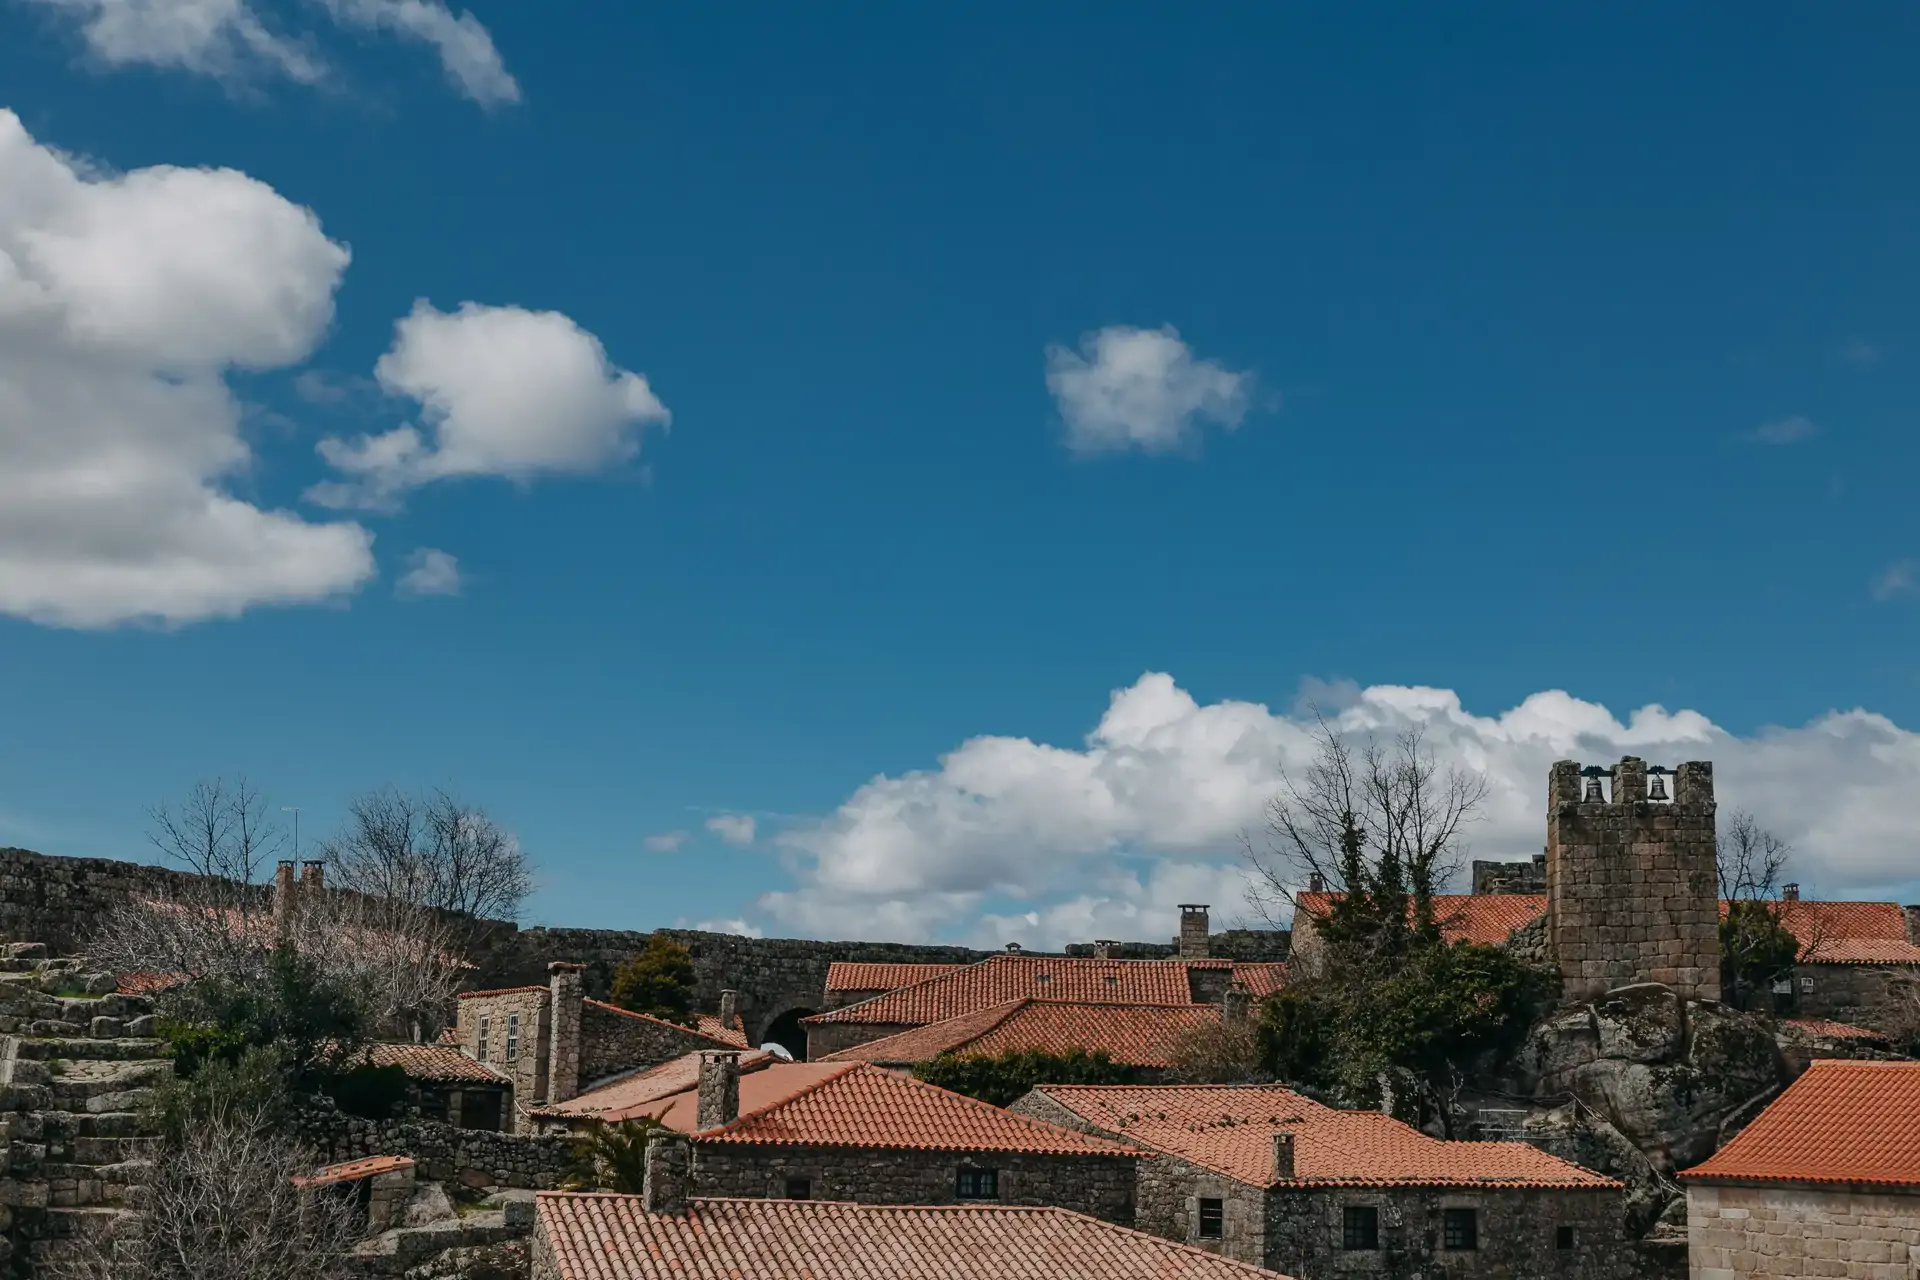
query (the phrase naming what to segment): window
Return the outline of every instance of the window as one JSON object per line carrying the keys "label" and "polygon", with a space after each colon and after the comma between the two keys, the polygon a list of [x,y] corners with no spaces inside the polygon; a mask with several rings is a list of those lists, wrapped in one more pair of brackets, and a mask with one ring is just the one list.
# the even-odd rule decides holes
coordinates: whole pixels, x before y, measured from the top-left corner
{"label": "window", "polygon": [[811,1198],[810,1180],[806,1178],[788,1178],[785,1182],[785,1198],[791,1200],[807,1200]]}
{"label": "window", "polygon": [[1374,1206],[1343,1206],[1342,1221],[1342,1248],[1349,1250],[1373,1250],[1378,1248],[1378,1210]]}
{"label": "window", "polygon": [[1565,1252],[1573,1250],[1575,1246],[1575,1228],[1570,1225],[1562,1225],[1555,1228],[1555,1247],[1557,1251]]}
{"label": "window", "polygon": [[960,1199],[998,1199],[997,1169],[961,1168],[957,1172],[956,1197]]}
{"label": "window", "polygon": [[478,1021],[478,1028],[475,1055],[476,1059],[482,1062],[488,1061],[490,1025],[490,1016],[481,1016]]}
{"label": "window", "polygon": [[1814,990],[1814,978],[1810,975],[1806,975],[1801,977],[1801,990],[1804,992],[1810,992]]}
{"label": "window", "polygon": [[1220,1239],[1223,1235],[1223,1221],[1224,1217],[1223,1200],[1218,1198],[1201,1198],[1198,1202],[1198,1217],[1197,1236],[1202,1239]]}
{"label": "window", "polygon": [[1448,1250],[1464,1251],[1477,1249],[1477,1211],[1470,1208],[1449,1208],[1443,1210],[1443,1247]]}
{"label": "window", "polygon": [[508,1015],[505,1054],[505,1061],[510,1064],[517,1060],[519,1045],[520,1015],[515,1013]]}

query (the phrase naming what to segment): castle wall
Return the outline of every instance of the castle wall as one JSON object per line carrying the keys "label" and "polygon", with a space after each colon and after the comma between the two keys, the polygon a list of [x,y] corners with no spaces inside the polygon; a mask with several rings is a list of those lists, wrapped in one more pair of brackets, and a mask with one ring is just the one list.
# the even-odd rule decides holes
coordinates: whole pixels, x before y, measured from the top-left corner
{"label": "castle wall", "polygon": [[1683,763],[1675,773],[1671,802],[1649,801],[1646,763],[1628,756],[1614,768],[1612,795],[1598,802],[1585,800],[1579,764],[1565,760],[1553,765],[1549,784],[1547,882],[1550,945],[1570,1000],[1590,999],[1618,987],[1650,981],[1667,985],[1684,999],[1720,999],[1720,956],[1715,858],[1715,806],[1710,763]]}

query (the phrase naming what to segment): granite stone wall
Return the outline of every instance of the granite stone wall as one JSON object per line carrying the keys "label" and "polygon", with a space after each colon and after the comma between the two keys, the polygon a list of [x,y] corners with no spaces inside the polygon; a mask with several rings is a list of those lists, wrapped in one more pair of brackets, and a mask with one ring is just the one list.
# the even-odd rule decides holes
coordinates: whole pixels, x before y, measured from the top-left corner
{"label": "granite stone wall", "polygon": [[1590,999],[1621,986],[1651,982],[1666,985],[1688,1000],[1719,1000],[1720,986],[1717,886],[1715,868],[1715,806],[1710,763],[1685,762],[1674,772],[1671,802],[1649,801],[1646,762],[1627,756],[1613,770],[1610,798],[1596,802],[1585,801],[1580,766],[1571,760],[1555,763],[1550,774],[1546,865],[1550,943],[1569,1000]]}
{"label": "granite stone wall", "polygon": [[[544,986],[465,996],[456,1001],[458,1046],[468,1055],[494,1068],[512,1080],[516,1111],[547,1100],[550,1037],[549,992]],[[509,1024],[515,1016],[519,1021],[519,1037],[512,1062],[507,1057]],[[485,1056],[479,1052],[479,1031],[482,1018],[489,1024]]]}
{"label": "granite stone wall", "polygon": [[[1256,1266],[1266,1266],[1267,1193],[1262,1189],[1171,1156],[1150,1156],[1139,1161],[1136,1197],[1136,1227],[1140,1230]],[[1222,1201],[1222,1230],[1218,1237],[1201,1236],[1200,1210],[1203,1197]]]}
{"label": "granite stone wall", "polygon": [[1920,1257],[1920,1195],[1846,1189],[1693,1185],[1687,1191],[1690,1274],[1692,1280],[1744,1280],[1748,1277],[1794,1277],[1839,1276],[1857,1280],[1911,1280]]}
{"label": "granite stone wall", "polygon": [[912,1029],[909,1024],[893,1024],[846,1022],[813,1025],[805,1028],[808,1061],[816,1061],[828,1054]]}
{"label": "granite stone wall", "polygon": [[717,1047],[716,1042],[692,1030],[656,1019],[633,1016],[591,999],[582,1008],[580,1043],[579,1080],[582,1091],[596,1080],[615,1073],[658,1064],[696,1050]]}
{"label": "granite stone wall", "polygon": [[[113,908],[135,897],[171,896],[198,879],[189,874],[162,867],[113,860],[56,857],[18,848],[0,848],[0,941],[43,942],[54,956],[83,953],[95,923]],[[256,886],[263,907],[271,902],[271,885]]]}
{"label": "granite stone wall", "polygon": [[1130,1156],[1057,1156],[746,1144],[693,1142],[693,1194],[704,1197],[786,1198],[790,1179],[807,1179],[809,1198],[876,1204],[956,1204],[957,1175],[962,1168],[997,1170],[998,1203],[1059,1206],[1123,1225],[1134,1224],[1135,1159]]}
{"label": "granite stone wall", "polygon": [[378,1155],[404,1155],[416,1160],[420,1180],[530,1189],[551,1189],[559,1186],[578,1169],[578,1148],[570,1137],[559,1135],[530,1135],[467,1129],[415,1116],[375,1121],[347,1115],[322,1103],[310,1103],[294,1114],[293,1131],[314,1149],[321,1163],[335,1163]]}
{"label": "granite stone wall", "polygon": [[1812,964],[1795,967],[1790,1016],[1828,1019],[1886,1031],[1895,1026],[1915,998],[1915,985],[1920,982],[1920,971],[1903,966]]}

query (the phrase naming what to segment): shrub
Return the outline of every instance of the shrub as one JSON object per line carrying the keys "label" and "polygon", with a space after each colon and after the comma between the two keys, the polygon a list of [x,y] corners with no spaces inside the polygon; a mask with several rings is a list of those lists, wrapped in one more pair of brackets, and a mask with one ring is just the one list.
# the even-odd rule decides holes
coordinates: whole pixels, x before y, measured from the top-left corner
{"label": "shrub", "polygon": [[575,1180],[584,1187],[638,1196],[644,1191],[645,1153],[653,1137],[667,1127],[654,1117],[637,1117],[614,1123],[595,1124],[576,1137],[582,1171],[581,1177]]}
{"label": "shrub", "polygon": [[292,949],[274,951],[262,981],[215,978],[194,982],[167,994],[167,1024],[176,1028],[170,1040],[178,1053],[184,1050],[193,1068],[213,1057],[235,1063],[244,1047],[272,1048],[279,1054],[295,1087],[314,1088],[324,1073],[322,1058],[349,1051],[366,1041],[368,1012],[356,994],[324,971],[316,962]]}
{"label": "shrub", "polygon": [[1113,1063],[1106,1052],[1075,1048],[1059,1054],[1040,1050],[1011,1051],[997,1055],[944,1054],[915,1066],[914,1075],[923,1081],[1002,1107],[1010,1105],[1036,1086],[1044,1084],[1080,1084],[1103,1085],[1135,1083],[1137,1074],[1130,1067]]}
{"label": "shrub", "polygon": [[655,934],[642,952],[617,968],[612,979],[612,1002],[622,1008],[688,1026],[697,1026],[698,1019],[693,1007],[696,980],[691,955],[687,948]]}
{"label": "shrub", "polygon": [[325,1085],[325,1089],[343,1113],[371,1120],[382,1120],[390,1117],[408,1094],[409,1084],[407,1073],[400,1066],[363,1064],[334,1075]]}

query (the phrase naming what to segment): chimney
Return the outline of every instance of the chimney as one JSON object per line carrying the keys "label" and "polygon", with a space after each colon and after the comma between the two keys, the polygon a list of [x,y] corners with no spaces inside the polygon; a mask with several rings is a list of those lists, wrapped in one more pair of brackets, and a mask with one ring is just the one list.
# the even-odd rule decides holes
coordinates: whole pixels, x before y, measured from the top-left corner
{"label": "chimney", "polygon": [[1274,1162],[1275,1168],[1274,1181],[1289,1181],[1295,1179],[1295,1134],[1287,1130],[1276,1130],[1273,1135]]}
{"label": "chimney", "polygon": [[1006,952],[1016,954],[1022,952],[1023,949],[1020,943],[1016,942],[1008,942],[1005,946]]}
{"label": "chimney", "polygon": [[702,1050],[699,1059],[696,1129],[701,1132],[722,1127],[738,1118],[739,1104],[740,1052],[731,1050]]}
{"label": "chimney", "polygon": [[310,891],[317,894],[324,890],[324,862],[316,860],[306,860],[301,865],[300,887],[302,894]]}
{"label": "chimney", "polygon": [[1251,1005],[1251,994],[1242,982],[1235,980],[1228,987],[1223,996],[1223,1020],[1230,1025],[1244,1024],[1248,1017]]}
{"label": "chimney", "polygon": [[1113,959],[1115,949],[1120,945],[1117,940],[1107,939],[1095,940],[1094,947],[1094,958],[1105,960]]}
{"label": "chimney", "polygon": [[724,1028],[730,1029],[734,1028],[738,1019],[738,991],[731,989],[723,989],[720,993],[720,1000],[718,1014],[719,1020]]}
{"label": "chimney", "polygon": [[1325,880],[1323,875],[1317,871],[1311,873],[1309,877],[1309,891],[1316,893],[1325,892]]}
{"label": "chimney", "polygon": [[1903,909],[1907,937],[1910,944],[1920,945],[1920,905],[1905,905]]}
{"label": "chimney", "polygon": [[557,961],[549,964],[550,981],[547,1103],[552,1104],[572,1098],[578,1093],[583,990],[583,964]]}
{"label": "chimney", "polygon": [[651,1213],[684,1216],[688,1211],[691,1194],[691,1145],[686,1135],[671,1131],[656,1130],[648,1141],[645,1153],[642,1196],[644,1209]]}
{"label": "chimney", "polygon": [[1782,885],[1782,901],[1795,902],[1800,901],[1800,885],[1796,882],[1790,882]]}
{"label": "chimney", "polygon": [[283,940],[289,935],[297,909],[297,887],[295,877],[295,863],[289,859],[277,862],[272,905],[272,917],[276,938]]}
{"label": "chimney", "polygon": [[1178,945],[1180,959],[1204,959],[1209,957],[1209,925],[1208,906],[1204,904],[1180,904],[1181,918]]}

